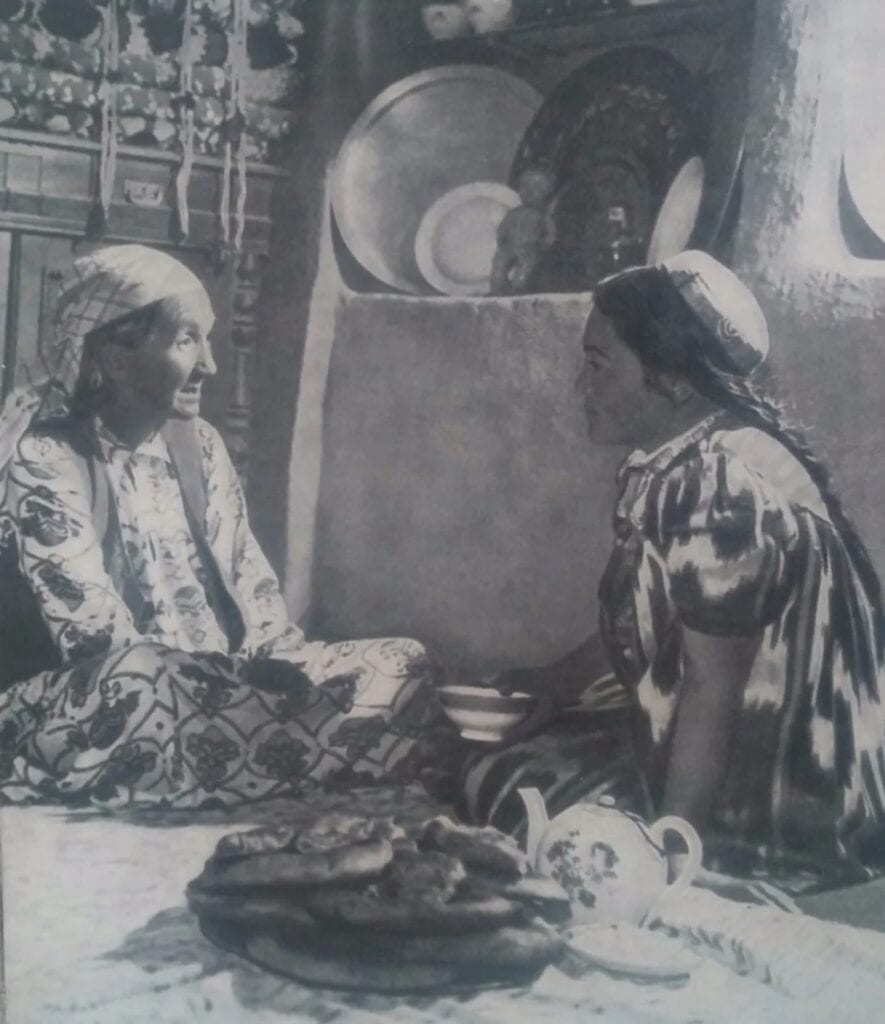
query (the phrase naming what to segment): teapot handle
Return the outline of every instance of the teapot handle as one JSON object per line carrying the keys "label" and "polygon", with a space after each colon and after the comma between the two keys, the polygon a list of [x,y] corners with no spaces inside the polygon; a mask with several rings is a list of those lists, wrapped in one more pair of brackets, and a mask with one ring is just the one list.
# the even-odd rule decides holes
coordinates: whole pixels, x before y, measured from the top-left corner
{"label": "teapot handle", "polygon": [[701,840],[693,826],[686,820],[670,814],[659,819],[648,827],[649,833],[655,843],[663,848],[663,838],[667,832],[674,832],[681,836],[687,847],[688,857],[679,874],[664,890],[665,895],[669,896],[685,890],[692,884],[701,866],[703,846]]}

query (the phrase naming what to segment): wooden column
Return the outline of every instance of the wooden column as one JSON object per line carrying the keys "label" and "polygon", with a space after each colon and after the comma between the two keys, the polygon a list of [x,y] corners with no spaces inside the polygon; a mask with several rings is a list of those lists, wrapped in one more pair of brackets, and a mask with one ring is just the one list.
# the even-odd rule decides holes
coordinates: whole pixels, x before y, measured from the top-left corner
{"label": "wooden column", "polygon": [[244,253],[235,258],[232,277],[233,292],[231,306],[231,355],[232,359],[230,396],[225,419],[225,439],[234,464],[242,480],[246,484],[250,470],[250,430],[252,391],[250,378],[256,340],[255,314],[261,274],[266,258],[256,253]]}

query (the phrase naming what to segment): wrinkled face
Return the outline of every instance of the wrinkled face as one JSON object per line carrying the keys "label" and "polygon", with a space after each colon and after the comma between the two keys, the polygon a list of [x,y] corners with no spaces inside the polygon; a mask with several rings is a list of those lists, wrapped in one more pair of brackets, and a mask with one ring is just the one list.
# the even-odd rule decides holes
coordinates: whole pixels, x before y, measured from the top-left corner
{"label": "wrinkled face", "polygon": [[660,431],[662,422],[671,415],[672,407],[666,398],[649,387],[645,371],[639,359],[618,336],[614,323],[594,308],[588,320],[583,340],[584,364],[575,386],[582,397],[590,437],[600,444],[641,446]]}
{"label": "wrinkled face", "polygon": [[116,346],[113,376],[117,408],[131,409],[133,413],[154,415],[160,417],[191,418],[199,414],[203,380],[217,372],[208,335],[215,321],[209,298],[204,291],[194,291],[183,296],[164,301],[155,321],[145,338],[133,347]]}

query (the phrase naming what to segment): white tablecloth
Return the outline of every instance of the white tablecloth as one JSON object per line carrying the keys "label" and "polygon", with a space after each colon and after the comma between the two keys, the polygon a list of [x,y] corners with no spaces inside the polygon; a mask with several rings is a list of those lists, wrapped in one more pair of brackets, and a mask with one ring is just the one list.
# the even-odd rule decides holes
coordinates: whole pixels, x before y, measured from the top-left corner
{"label": "white tablecloth", "polygon": [[[221,1024],[290,1024],[294,1020],[366,1023],[459,1021],[463,1024],[595,1020],[632,1024],[667,1021],[719,1024],[723,1022],[870,1022],[880,1020],[885,988],[869,974],[843,975],[853,1000],[836,1015],[825,1000],[790,997],[751,977],[742,977],[715,959],[705,960],[686,985],[639,984],[598,972],[574,981],[553,967],[528,990],[495,991],[463,999],[394,1000],[367,995],[344,996],[310,991],[221,952],[203,939],[184,903],[184,887],[199,871],[218,838],[233,829],[231,823],[150,827],[112,818],[72,817],[57,809],[5,808],[0,811],[2,853],[7,1024],[192,1024],[203,1020]],[[707,894],[699,894],[697,903],[681,907],[684,925],[720,912]],[[788,951],[790,927],[810,926],[810,919],[798,918],[776,940]],[[870,934],[848,929],[864,948]],[[715,928],[708,928],[710,942],[715,942]],[[874,938],[885,947],[885,935]]]}

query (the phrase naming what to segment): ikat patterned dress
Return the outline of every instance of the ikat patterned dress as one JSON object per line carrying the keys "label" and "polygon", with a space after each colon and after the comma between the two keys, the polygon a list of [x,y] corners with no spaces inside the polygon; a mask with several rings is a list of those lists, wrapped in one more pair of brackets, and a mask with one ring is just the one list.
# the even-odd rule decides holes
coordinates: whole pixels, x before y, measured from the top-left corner
{"label": "ikat patterned dress", "polygon": [[712,417],[652,455],[635,451],[619,473],[620,495],[614,515],[615,542],[600,587],[600,629],[621,692],[605,678],[587,688],[581,709],[568,710],[544,733],[506,748],[472,754],[463,764],[463,814],[521,836],[525,827],[519,786],[540,788],[551,814],[577,802],[611,794],[623,808],[651,817],[658,815],[679,697],[684,632],[762,637],[733,728],[726,779],[718,792],[712,828],[703,836],[708,867],[731,874],[769,876],[796,893],[825,882],[867,877],[875,860],[885,862],[885,730],[882,628],[841,537],[831,522],[818,489],[800,463],[776,439],[754,428],[726,429],[722,417]]}
{"label": "ikat patterned dress", "polygon": [[762,862],[852,863],[862,850],[874,854],[885,812],[885,716],[882,703],[883,629],[840,534],[831,522],[818,489],[802,466],[778,440],[755,428],[726,429],[714,416],[653,455],[633,454],[620,473],[621,495],[615,514],[616,544],[601,586],[602,630],[614,666],[638,704],[648,779],[659,788],[665,775],[668,747],[678,703],[683,636],[688,629],[708,634],[762,636],[734,725],[726,779],[718,794],[709,850],[721,839],[732,870]]}
{"label": "ikat patterned dress", "polygon": [[95,471],[106,474],[108,503],[106,536],[100,536],[83,462],[65,441],[47,431],[27,433],[10,468],[3,510],[6,542],[15,545],[20,572],[36,596],[54,647],[54,666],[15,683],[0,695],[0,798],[9,801],[58,800],[116,807],[145,804],[184,807],[239,803],[296,791],[315,783],[356,784],[412,777],[420,760],[418,738],[432,733],[436,715],[429,664],[422,646],[413,640],[385,639],[329,644],[308,641],[288,619],[276,578],[249,528],[242,490],[223,443],[211,425],[197,420],[196,431],[205,498],[204,522],[195,523],[162,433],[131,451],[95,421]]}

